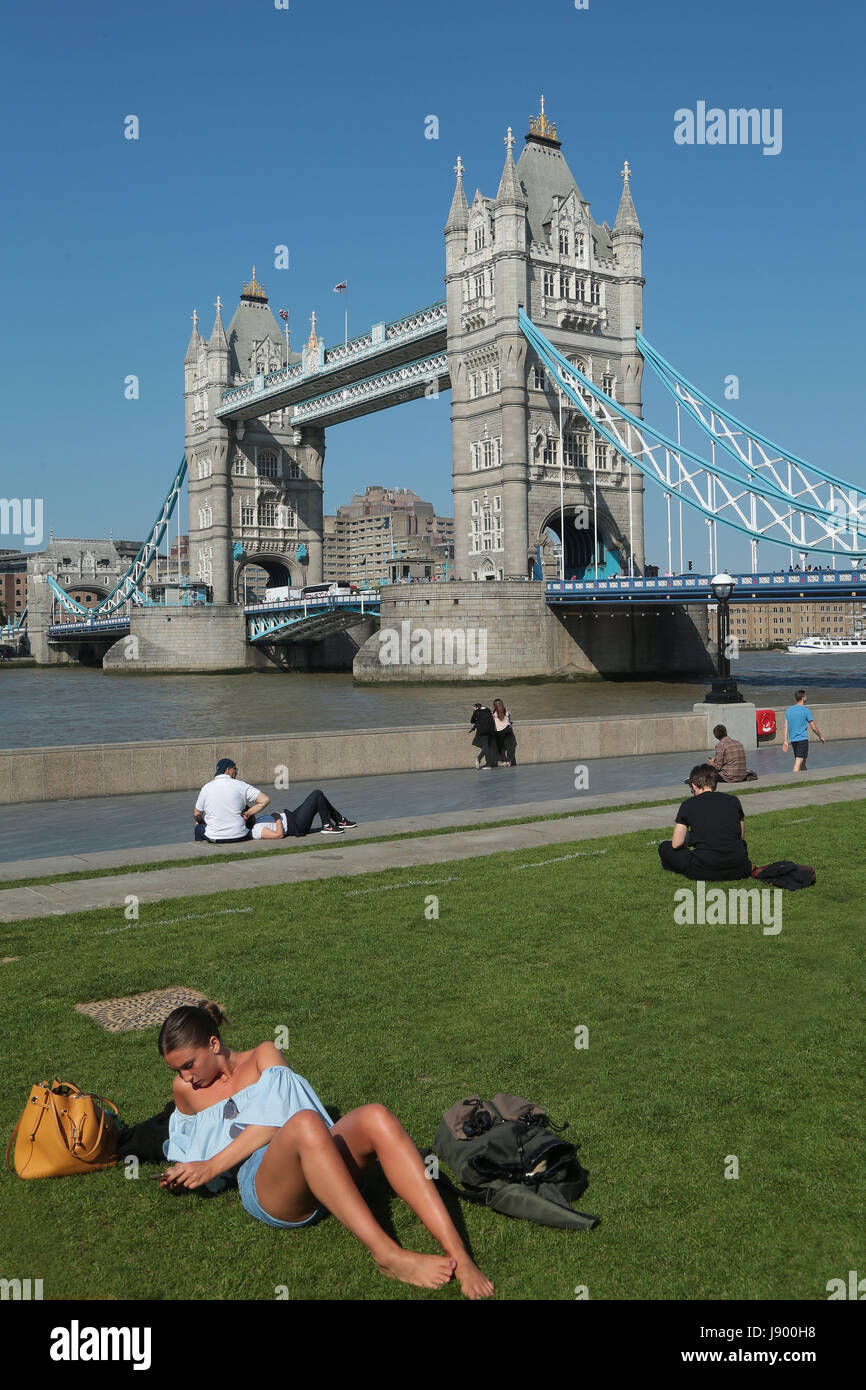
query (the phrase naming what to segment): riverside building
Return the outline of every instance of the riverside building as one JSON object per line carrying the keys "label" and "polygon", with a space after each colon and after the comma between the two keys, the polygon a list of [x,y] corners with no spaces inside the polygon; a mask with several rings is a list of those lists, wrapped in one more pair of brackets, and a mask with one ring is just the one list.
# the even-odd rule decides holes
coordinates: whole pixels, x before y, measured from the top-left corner
{"label": "riverside building", "polygon": [[443,580],[451,575],[454,547],[453,518],[436,516],[433,504],[422,500],[408,488],[389,489],[374,484],[366,488],[363,495],[356,494],[348,505],[338,507],[335,516],[324,516],[323,579],[329,580],[345,579],[362,587],[406,580]]}

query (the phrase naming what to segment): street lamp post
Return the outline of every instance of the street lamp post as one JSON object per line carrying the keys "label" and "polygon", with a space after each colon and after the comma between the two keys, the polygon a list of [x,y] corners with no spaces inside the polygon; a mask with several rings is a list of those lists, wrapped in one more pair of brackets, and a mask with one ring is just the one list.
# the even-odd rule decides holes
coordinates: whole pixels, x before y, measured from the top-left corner
{"label": "street lamp post", "polygon": [[731,678],[729,651],[729,603],[736,581],[725,571],[714,576],[711,582],[712,591],[717,603],[718,672],[717,678],[713,680],[711,690],[705,697],[705,703],[730,704],[743,702],[743,695],[738,691],[736,681]]}

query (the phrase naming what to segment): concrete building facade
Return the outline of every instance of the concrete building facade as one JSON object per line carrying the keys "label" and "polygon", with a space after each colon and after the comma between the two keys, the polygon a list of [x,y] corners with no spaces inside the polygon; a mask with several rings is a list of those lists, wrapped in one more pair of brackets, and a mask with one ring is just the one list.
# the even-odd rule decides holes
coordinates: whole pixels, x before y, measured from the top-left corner
{"label": "concrete building facade", "polygon": [[350,582],[365,586],[411,578],[444,579],[450,573],[453,554],[453,518],[437,516],[432,504],[421,499],[411,489],[392,489],[374,485],[367,487],[363,495],[356,494],[347,505],[338,507],[335,516],[324,516],[324,580],[346,579]]}

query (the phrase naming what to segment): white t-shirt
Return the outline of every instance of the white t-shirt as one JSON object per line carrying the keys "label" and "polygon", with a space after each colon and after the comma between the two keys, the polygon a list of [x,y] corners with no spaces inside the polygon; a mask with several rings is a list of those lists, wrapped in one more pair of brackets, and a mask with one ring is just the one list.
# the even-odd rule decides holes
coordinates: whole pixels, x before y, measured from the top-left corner
{"label": "white t-shirt", "polygon": [[[260,840],[262,837],[262,830],[275,828],[275,820],[266,818],[252,827],[252,835],[253,839]],[[286,834],[287,828],[287,819],[285,813],[279,812],[278,814],[282,823],[284,836]]]}
{"label": "white t-shirt", "polygon": [[245,835],[248,828],[241,813],[254,804],[261,794],[259,790],[235,777],[221,774],[205,785],[200,792],[195,809],[204,815],[206,835],[209,840],[217,841],[237,839]]}

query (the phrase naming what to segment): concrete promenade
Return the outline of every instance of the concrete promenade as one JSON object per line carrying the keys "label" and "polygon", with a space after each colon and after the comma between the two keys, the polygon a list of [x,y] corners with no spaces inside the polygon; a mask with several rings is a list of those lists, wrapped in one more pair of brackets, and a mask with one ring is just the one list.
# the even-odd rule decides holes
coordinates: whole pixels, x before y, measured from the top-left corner
{"label": "concrete promenade", "polygon": [[[371,834],[371,823],[386,822],[395,834],[410,828],[418,818],[445,817],[441,824],[478,823],[490,814],[499,820],[516,807],[535,815],[579,805],[608,804],[613,794],[630,793],[626,799],[654,799],[672,786],[679,790],[689,769],[709,753],[679,752],[636,757],[586,759],[588,787],[575,791],[575,759],[480,772],[466,764],[474,750],[464,748],[464,765],[461,769],[377,776],[345,776],[292,783],[288,790],[276,790],[272,784],[257,782],[271,797],[272,807],[297,806],[314,786],[321,785],[337,808],[360,824],[355,836]],[[0,807],[0,880],[78,871],[86,868],[209,854],[210,846],[193,843],[192,813],[197,791],[165,791],[159,793]],[[866,762],[866,739],[813,744],[807,778],[850,773]],[[759,774],[759,788],[769,779],[791,782],[792,755],[783,753],[780,745],[750,751],[747,764]],[[220,849],[246,852],[248,844]],[[41,861],[24,869],[19,861]],[[246,776],[239,759],[239,775]]]}
{"label": "concrete promenade", "polygon": [[[161,861],[165,868],[45,885],[0,890],[0,922],[108,908],[118,909],[118,931],[132,930],[147,923],[125,923],[121,913],[130,894],[143,905],[180,897],[227,893],[236,911],[245,889],[331,877],[351,876],[395,868],[433,866],[476,856],[575,843],[642,829],[654,834],[647,849],[670,832],[675,808],[686,792],[681,782],[591,795],[577,792],[566,798],[511,804],[501,802],[486,808],[369,821],[333,841],[311,835],[310,844],[325,847],[283,854],[279,843],[261,856],[261,841],[221,848],[187,843],[8,862],[2,868],[7,880],[47,874],[77,872]],[[856,775],[856,780],[811,786],[833,772],[827,767],[798,777],[770,778],[744,801],[747,818],[768,811],[864,799],[866,795],[866,762],[852,762],[836,769],[839,774]],[[524,824],[460,831],[458,826],[525,816]],[[666,804],[627,811],[615,809],[631,802],[662,798]],[[452,828],[456,833],[406,839],[410,831]],[[201,856],[201,865],[171,868],[171,860],[190,858],[191,852]],[[773,845],[759,859],[784,857],[785,845]],[[572,817],[566,813],[577,809],[605,808],[599,815]],[[542,814],[565,814],[557,821],[530,820]],[[232,861],[207,864],[207,858],[228,854]],[[390,837],[375,844],[352,843],[375,836]],[[593,853],[591,847],[574,853]]]}
{"label": "concrete promenade", "polygon": [[[348,774],[371,777],[463,771],[471,764],[470,729],[466,723],[300,733],[0,750],[0,781],[9,804],[47,802],[196,790],[211,777],[218,758],[228,753],[236,759],[241,776],[258,786],[268,786],[284,767],[292,787],[330,784]],[[641,762],[660,754],[680,754],[694,762],[706,754],[713,725],[722,714],[708,705],[703,711],[568,719],[520,719],[516,727],[520,768],[570,759],[576,762],[621,759]],[[830,703],[818,708],[819,727],[831,743],[866,739],[866,702]],[[777,733],[767,746],[780,748],[784,709],[776,710]]]}

